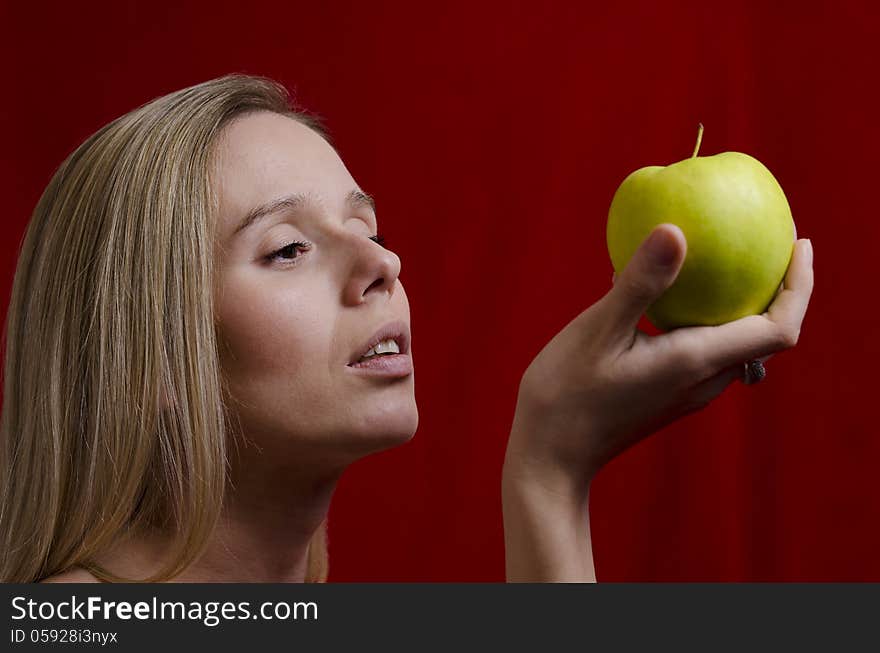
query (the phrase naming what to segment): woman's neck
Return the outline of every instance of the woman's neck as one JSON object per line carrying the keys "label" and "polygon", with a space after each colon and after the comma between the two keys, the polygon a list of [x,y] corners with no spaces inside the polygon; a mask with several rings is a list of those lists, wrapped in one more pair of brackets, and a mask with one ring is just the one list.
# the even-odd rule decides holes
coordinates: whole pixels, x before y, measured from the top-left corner
{"label": "woman's neck", "polygon": [[[266,457],[254,457],[245,461],[239,457],[231,475],[220,520],[202,555],[170,582],[304,582],[307,573],[309,543],[326,518],[332,497],[343,469],[329,469],[316,465],[266,463]],[[171,545],[171,535],[156,533],[127,540],[97,561],[101,566],[115,574],[131,578],[144,578],[158,572]]]}

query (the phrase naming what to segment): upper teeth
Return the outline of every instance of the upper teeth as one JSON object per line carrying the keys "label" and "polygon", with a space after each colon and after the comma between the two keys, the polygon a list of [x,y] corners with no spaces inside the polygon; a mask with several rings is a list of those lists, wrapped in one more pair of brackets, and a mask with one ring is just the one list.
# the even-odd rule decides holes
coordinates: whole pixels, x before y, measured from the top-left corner
{"label": "upper teeth", "polygon": [[395,340],[389,339],[379,343],[369,350],[361,359],[362,360],[376,355],[389,354],[395,354],[400,353],[399,347]]}

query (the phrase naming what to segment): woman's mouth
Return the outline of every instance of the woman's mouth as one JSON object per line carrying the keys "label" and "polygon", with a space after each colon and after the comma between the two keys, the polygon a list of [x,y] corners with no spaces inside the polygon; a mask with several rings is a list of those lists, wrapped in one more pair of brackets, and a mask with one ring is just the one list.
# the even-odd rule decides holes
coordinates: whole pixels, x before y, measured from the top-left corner
{"label": "woman's mouth", "polygon": [[389,377],[404,377],[412,374],[413,366],[409,350],[409,327],[406,322],[398,320],[386,324],[377,330],[370,339],[359,351],[347,367],[357,371],[362,374],[374,375]]}
{"label": "woman's mouth", "polygon": [[391,378],[404,377],[412,374],[413,370],[412,358],[407,354],[394,353],[390,354],[381,354],[372,356],[349,365],[348,368],[358,372],[374,376],[393,377]]}

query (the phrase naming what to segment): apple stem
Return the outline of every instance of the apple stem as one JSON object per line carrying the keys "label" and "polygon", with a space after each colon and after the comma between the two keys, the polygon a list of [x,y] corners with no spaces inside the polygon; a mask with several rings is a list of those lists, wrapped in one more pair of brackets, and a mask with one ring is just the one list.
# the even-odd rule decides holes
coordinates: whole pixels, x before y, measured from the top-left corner
{"label": "apple stem", "polygon": [[699,150],[702,138],[703,132],[703,127],[702,123],[699,123],[697,140],[696,145],[693,152],[692,158],[696,158]]}

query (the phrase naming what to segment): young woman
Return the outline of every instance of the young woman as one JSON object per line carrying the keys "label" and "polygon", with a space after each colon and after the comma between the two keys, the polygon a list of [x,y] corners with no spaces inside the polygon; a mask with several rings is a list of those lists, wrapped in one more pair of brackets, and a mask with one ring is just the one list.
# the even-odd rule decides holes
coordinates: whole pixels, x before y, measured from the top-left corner
{"label": "young woman", "polygon": [[[325,518],[338,479],[349,464],[366,455],[410,440],[417,428],[410,315],[397,256],[381,245],[371,198],[360,189],[316,119],[292,106],[284,88],[265,78],[231,74],[157,99],[99,129],[60,166],[37,205],[23,241],[8,314],[0,456],[0,577],[4,582],[209,581],[293,582],[326,580]],[[635,329],[644,310],[672,284],[686,254],[684,234],[673,225],[661,225],[647,239],[607,294],[561,330],[529,365],[521,384],[505,461],[502,491],[508,580],[592,581],[594,577],[587,506],[591,478],[611,457],[675,419],[705,406],[735,379],[752,382],[749,370],[797,341],[813,286],[811,244],[798,239],[783,287],[768,312],[716,327],[685,328],[652,338]]]}

